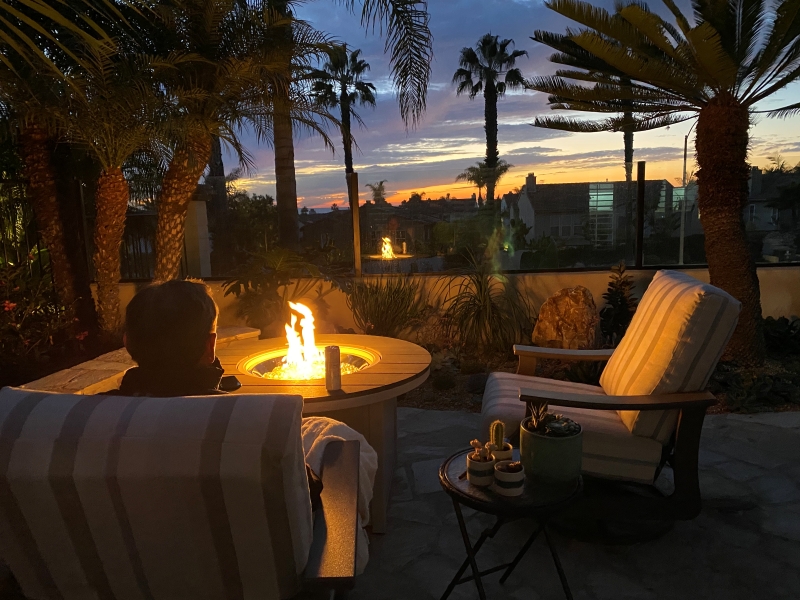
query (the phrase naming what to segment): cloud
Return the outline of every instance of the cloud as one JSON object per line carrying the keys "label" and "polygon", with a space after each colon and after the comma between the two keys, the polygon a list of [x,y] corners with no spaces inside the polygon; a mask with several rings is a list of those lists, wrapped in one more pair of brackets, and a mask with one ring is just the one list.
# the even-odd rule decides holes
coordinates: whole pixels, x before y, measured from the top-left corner
{"label": "cloud", "polygon": [[[364,200],[368,197],[363,184],[387,178],[389,190],[398,194],[398,199],[414,189],[465,196],[473,192],[467,184],[454,182],[455,176],[466,167],[482,159],[485,152],[483,98],[458,97],[451,82],[461,48],[474,45],[480,36],[488,32],[515,40],[517,48],[529,52],[516,63],[526,77],[552,74],[556,67],[547,60],[552,51],[529,40],[535,29],[563,31],[568,22],[543,6],[540,0],[452,0],[428,2],[435,48],[425,116],[417,130],[408,130],[400,117],[383,39],[362,27],[360,17],[332,0],[318,0],[299,4],[297,15],[361,51],[372,67],[367,79],[377,87],[377,108],[358,109],[368,128],[353,132],[361,151],[354,156]],[[550,114],[545,94],[517,91],[508,94],[498,102],[499,148],[501,155],[516,166],[499,185],[501,193],[523,182],[526,174],[532,171],[547,182],[616,180],[624,177],[621,134],[613,133],[577,134],[531,127],[535,116]],[[345,181],[340,137],[333,132],[336,154],[324,148],[319,138],[307,136],[297,141],[295,149],[298,191],[307,206],[322,206],[345,199]],[[635,161],[646,160],[648,177],[674,179],[682,172],[684,135],[692,125],[687,123],[634,136]],[[780,152],[791,165],[800,160],[800,118],[777,120],[760,117],[751,131],[750,161],[766,167],[768,156]],[[244,138],[258,169],[238,183],[251,191],[274,194],[274,156],[270,147],[259,145],[251,134]],[[800,84],[784,90],[758,108],[773,108],[796,98]],[[694,152],[690,149],[689,170],[694,169]],[[595,2],[612,9],[611,0]],[[228,157],[228,168],[236,164]]]}

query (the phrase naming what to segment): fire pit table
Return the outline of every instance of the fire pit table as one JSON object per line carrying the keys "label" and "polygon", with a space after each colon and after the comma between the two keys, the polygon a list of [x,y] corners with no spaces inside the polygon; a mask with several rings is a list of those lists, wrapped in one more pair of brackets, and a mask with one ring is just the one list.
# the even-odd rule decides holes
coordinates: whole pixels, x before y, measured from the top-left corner
{"label": "fire pit table", "polygon": [[265,377],[287,352],[287,338],[237,340],[216,352],[227,375],[235,375],[243,385],[237,392],[244,394],[297,394],[304,397],[304,416],[320,415],[342,421],[361,433],[378,454],[378,465],[371,508],[371,525],[374,533],[384,533],[386,525],[386,513],[395,466],[397,429],[396,422],[397,396],[409,392],[423,383],[428,377],[431,359],[430,353],[419,346],[402,340],[376,336],[345,334],[318,334],[315,341],[318,348],[333,345],[339,346],[343,363],[347,362],[359,370],[342,375],[340,392],[327,392],[324,379],[272,379]]}

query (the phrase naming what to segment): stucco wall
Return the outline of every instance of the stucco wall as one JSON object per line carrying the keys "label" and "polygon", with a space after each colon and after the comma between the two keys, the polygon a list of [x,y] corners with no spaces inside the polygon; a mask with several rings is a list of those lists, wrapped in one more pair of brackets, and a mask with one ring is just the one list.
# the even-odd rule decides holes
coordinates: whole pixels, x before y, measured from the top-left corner
{"label": "stucco wall", "polygon": [[[599,308],[603,304],[602,295],[608,286],[609,272],[604,270],[585,272],[531,273],[508,275],[516,280],[537,309],[548,297],[562,288],[582,285],[590,290]],[[764,316],[785,316],[800,315],[800,266],[794,267],[762,268],[758,271],[761,288],[762,305]],[[324,296],[328,307],[328,315],[317,314],[320,332],[332,332],[334,327],[355,328],[351,312],[347,307],[345,296],[341,291],[336,290]],[[246,325],[245,320],[237,315],[235,295],[224,296],[220,281],[209,281],[209,285],[220,308],[220,326]],[[448,286],[445,278],[429,275],[417,277],[434,297],[441,298]],[[634,279],[637,293],[640,298],[654,274],[654,270],[630,271]],[[121,304],[123,310],[137,289],[145,284],[123,283],[121,287]],[[707,268],[683,270],[698,279],[705,281],[709,279]]]}

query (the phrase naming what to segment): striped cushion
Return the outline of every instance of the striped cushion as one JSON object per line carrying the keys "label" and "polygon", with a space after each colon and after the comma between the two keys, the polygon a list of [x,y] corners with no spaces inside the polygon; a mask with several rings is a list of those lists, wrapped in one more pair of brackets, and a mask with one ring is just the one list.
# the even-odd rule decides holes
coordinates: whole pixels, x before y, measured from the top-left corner
{"label": "striped cushion", "polygon": [[59,395],[5,388],[0,393],[0,558],[10,566],[26,597],[39,600],[101,598],[136,599],[289,598],[297,592],[312,540],[312,521],[300,434],[302,398],[298,396],[225,396],[178,398],[135,398]]}
{"label": "striped cushion", "polygon": [[[704,389],[736,326],[741,305],[736,299],[718,288],[701,282],[685,274],[672,271],[658,271],[643,297],[627,331],[602,373],[600,383],[607,395],[645,395],[700,391]],[[621,411],[620,416],[632,433],[666,443],[674,430],[678,411]]]}
{"label": "striped cushion", "polygon": [[[616,411],[588,410],[554,406],[554,411],[570,417],[581,425],[583,430],[583,450],[582,471],[586,474],[606,478],[645,483],[652,483],[662,455],[662,445],[654,440],[633,435],[623,423]],[[488,439],[489,426],[496,419],[503,420],[508,435],[518,429],[525,412],[525,404],[519,401],[520,387],[545,391],[572,392],[604,396],[604,392],[601,387],[536,377],[505,373],[492,373],[489,377],[484,394],[481,416],[481,439]]]}

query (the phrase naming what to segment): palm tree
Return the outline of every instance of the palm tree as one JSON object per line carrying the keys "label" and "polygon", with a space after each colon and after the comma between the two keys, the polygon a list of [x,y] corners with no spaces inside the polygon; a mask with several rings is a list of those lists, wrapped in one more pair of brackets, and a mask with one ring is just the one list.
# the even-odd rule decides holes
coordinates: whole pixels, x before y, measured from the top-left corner
{"label": "palm tree", "polygon": [[369,188],[372,194],[372,198],[373,202],[377,205],[386,203],[385,194],[385,188],[384,184],[389,180],[381,180],[374,183],[367,183],[365,187]]}
{"label": "palm tree", "polygon": [[479,206],[483,206],[482,189],[489,186],[490,181],[493,186],[514,166],[502,159],[498,159],[497,164],[493,169],[486,166],[485,162],[479,162],[474,166],[470,166],[457,176],[455,181],[466,181],[474,184],[479,189],[478,200]]}
{"label": "palm tree", "polygon": [[[528,56],[526,51],[518,50],[508,51],[515,43],[510,39],[500,40],[498,36],[488,33],[480,38],[474,49],[466,47],[461,50],[458,68],[453,77],[453,83],[458,84],[457,95],[467,93],[470,99],[474,99],[482,90],[484,97],[484,108],[486,143],[486,156],[484,161],[486,168],[493,169],[498,165],[499,156],[498,145],[497,101],[506,91],[521,88],[525,82],[520,70],[515,67],[517,57]],[[487,203],[494,204],[494,181],[487,181]]]}
{"label": "palm tree", "polygon": [[[408,127],[416,127],[426,109],[427,87],[431,72],[433,38],[430,31],[427,4],[424,0],[361,0],[361,23],[366,28],[373,28],[377,25],[387,36],[385,50],[390,56],[391,79],[397,91],[398,101],[401,116]],[[276,192],[276,201],[280,220],[281,244],[290,247],[298,246],[298,225],[296,179],[294,166],[293,123],[289,106],[294,100],[293,95],[303,98],[303,91],[293,90],[294,78],[276,87],[274,135]],[[290,14],[292,0],[272,0],[271,5],[279,14]],[[356,0],[344,0],[343,4],[350,10],[355,10]]]}
{"label": "palm tree", "polygon": [[[613,68],[615,72],[578,70],[551,77],[534,78],[528,87],[550,94],[553,108],[586,110],[591,107],[599,113],[620,113],[621,101],[628,101],[640,129],[648,129],[697,117],[696,149],[698,166],[699,205],[711,282],[732,294],[743,304],[738,326],[727,349],[726,356],[745,364],[760,364],[765,352],[759,282],[744,227],[743,212],[747,202],[749,169],[747,155],[749,129],[756,104],[800,78],[800,0],[780,0],[773,4],[760,3],[743,5],[737,0],[693,3],[693,15],[687,18],[671,0],[663,0],[675,23],[651,12],[645,4],[636,2],[619,6],[615,14],[578,0],[552,0],[547,6],[584,26],[567,32],[568,37],[576,44]],[[785,116],[800,111],[800,102],[765,112],[771,116]],[[629,85],[620,84],[616,73],[623,73],[630,81]],[[547,43],[539,32],[534,38]]]}
{"label": "palm tree", "polygon": [[198,60],[182,60],[176,69],[169,70],[162,80],[173,106],[166,122],[171,149],[158,200],[156,240],[155,280],[161,281],[178,278],[182,255],[188,206],[210,158],[214,140],[222,140],[235,150],[243,164],[249,163],[247,154],[239,142],[236,130],[246,120],[258,127],[266,107],[261,95],[253,91],[262,86],[267,73],[284,66],[272,56],[275,52],[263,50],[269,46],[271,24],[269,14],[234,0],[187,0],[162,7],[162,19],[170,28],[154,32],[155,46],[162,55],[186,49]]}
{"label": "palm tree", "polygon": [[486,188],[486,172],[485,163],[479,162],[477,165],[468,167],[462,172],[456,176],[455,182],[466,181],[475,185],[478,189],[478,205],[482,207],[483,203],[482,191],[485,186]]}
{"label": "palm tree", "polygon": [[58,127],[49,116],[52,107],[63,100],[61,82],[47,74],[38,74],[16,56],[6,56],[6,61],[0,67],[0,105],[5,116],[4,124],[15,136],[22,162],[22,173],[27,181],[27,193],[33,208],[38,232],[50,257],[53,282],[60,305],[71,309],[79,294],[76,289],[74,271],[68,256],[63,222],[60,216],[55,166],[53,156],[58,134]]}
{"label": "palm tree", "polygon": [[89,51],[82,59],[81,66],[70,72],[70,82],[64,104],[54,110],[54,115],[62,125],[67,139],[86,148],[101,167],[95,193],[94,264],[96,274],[98,319],[101,331],[109,335],[117,334],[120,324],[119,282],[120,278],[120,250],[129,198],[129,188],[121,167],[137,151],[153,142],[157,116],[163,112],[162,98],[156,92],[158,88],[151,79],[157,65],[151,57],[122,57],[114,53]]}
{"label": "palm tree", "polygon": [[[320,69],[314,69],[308,74],[312,81],[312,92],[318,103],[327,108],[339,107],[341,115],[341,131],[344,150],[345,172],[349,174],[354,172],[352,150],[354,142],[351,131],[351,116],[363,127],[363,121],[355,110],[355,104],[375,107],[375,86],[363,80],[363,76],[370,68],[370,64],[361,58],[361,49],[348,53],[346,45],[333,45],[326,51],[327,60]],[[347,177],[348,198],[352,198],[351,180]]]}

